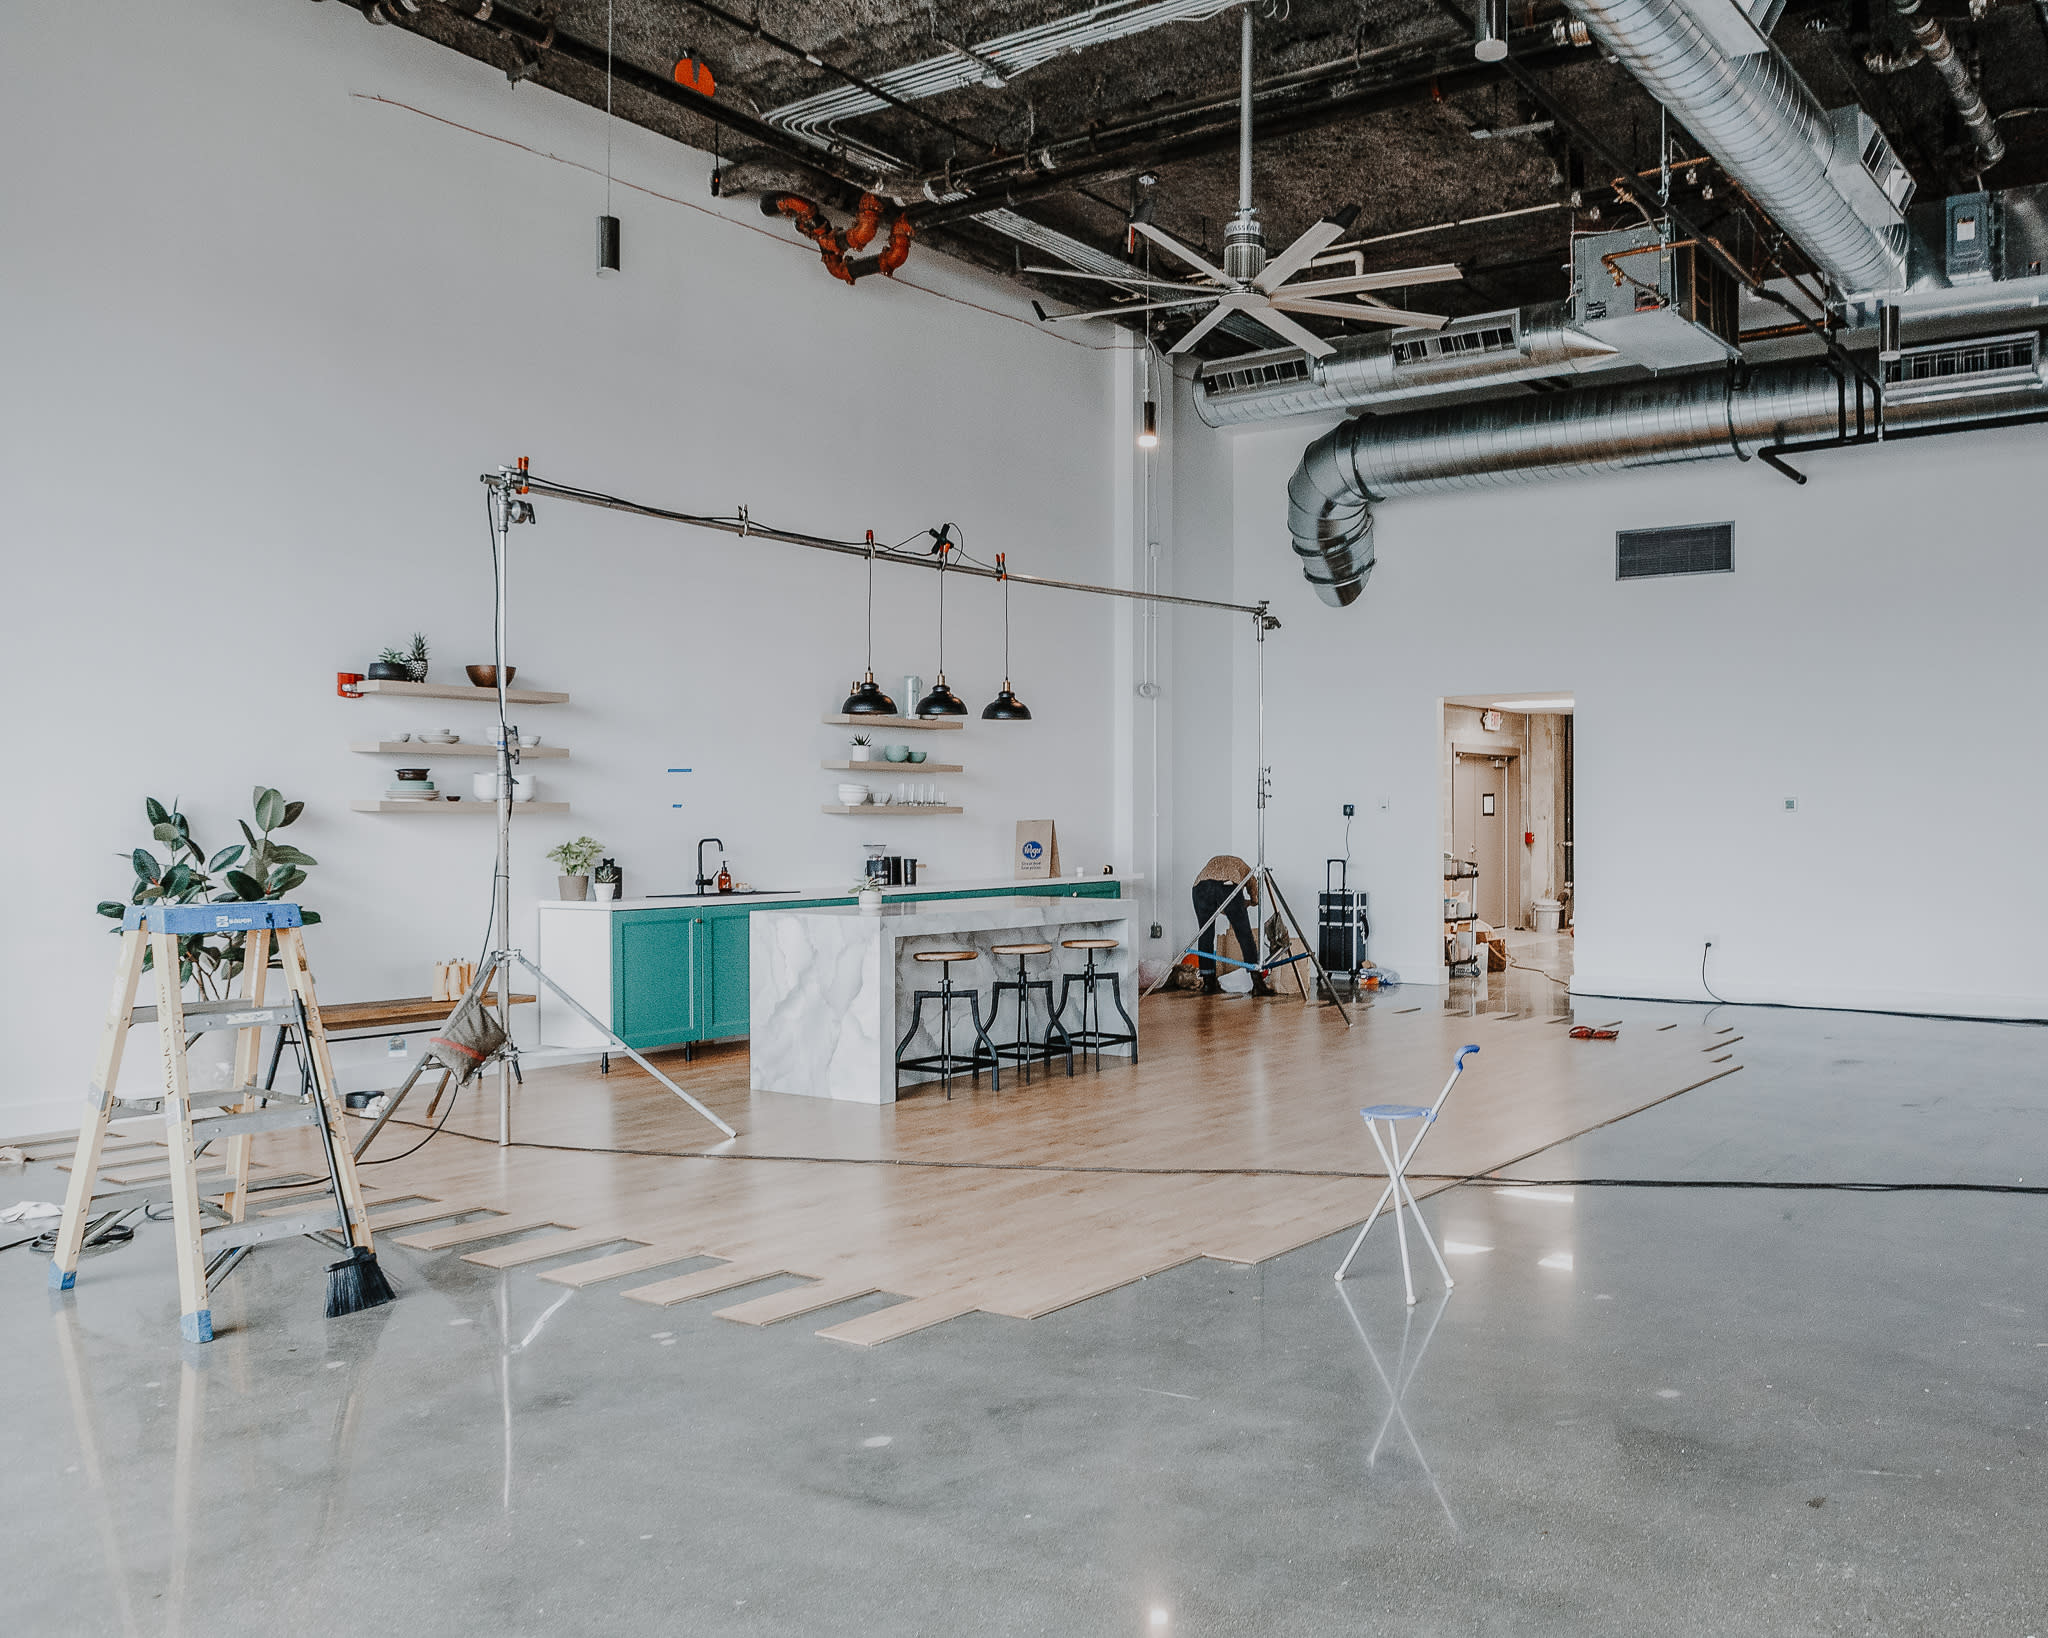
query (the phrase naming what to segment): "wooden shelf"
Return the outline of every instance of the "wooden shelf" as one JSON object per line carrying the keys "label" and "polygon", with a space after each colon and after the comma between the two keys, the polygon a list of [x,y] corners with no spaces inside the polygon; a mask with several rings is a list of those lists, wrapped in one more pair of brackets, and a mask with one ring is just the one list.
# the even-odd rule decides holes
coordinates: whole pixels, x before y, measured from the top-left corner
{"label": "wooden shelf", "polygon": [[961,806],[906,804],[865,804],[857,806],[825,805],[820,809],[824,814],[853,815],[868,817],[960,814],[966,811]]}
{"label": "wooden shelf", "polygon": [[[464,741],[453,744],[440,744],[420,741],[400,742],[351,742],[349,750],[363,754],[418,755],[423,758],[449,756],[495,757],[497,753],[495,745]],[[569,749],[562,747],[543,746],[521,749],[520,760],[551,758],[560,759],[570,756]]]}
{"label": "wooden shelf", "polygon": [[822,720],[829,725],[861,728],[866,727],[911,730],[929,730],[962,729],[966,723],[964,718],[932,718],[839,714],[825,716]]}
{"label": "wooden shelf", "polygon": [[921,763],[877,761],[825,761],[820,764],[824,770],[859,772],[875,774],[901,774],[906,771],[914,773],[964,773],[964,765],[926,762]]}
{"label": "wooden shelf", "polygon": [[[361,695],[391,695],[419,699],[494,702],[497,698],[496,690],[462,685],[366,679],[354,686]],[[509,704],[557,704],[570,702],[568,693],[508,688],[505,698]]]}
{"label": "wooden shelf", "polygon": [[[410,813],[429,814],[496,814],[496,803],[492,801],[468,799],[453,801],[445,799],[431,801],[417,800],[355,800],[350,805],[355,812],[379,814]],[[566,802],[548,802],[535,800],[511,804],[514,812],[557,814],[570,812],[570,804]]]}

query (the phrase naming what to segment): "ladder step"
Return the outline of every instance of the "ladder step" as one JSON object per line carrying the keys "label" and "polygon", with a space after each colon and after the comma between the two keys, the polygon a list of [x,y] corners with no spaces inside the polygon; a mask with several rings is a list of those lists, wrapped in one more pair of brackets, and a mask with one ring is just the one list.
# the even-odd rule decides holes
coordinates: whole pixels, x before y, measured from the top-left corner
{"label": "ladder step", "polygon": [[[186,1029],[192,1032],[295,1024],[298,1018],[295,1005],[250,1006],[247,1002],[230,1000],[190,1002],[181,1009]],[[151,1004],[134,1006],[130,1014],[130,1024],[155,1022],[158,1008]]]}
{"label": "ladder step", "polygon": [[318,1125],[321,1115],[316,1105],[294,1105],[244,1113],[232,1113],[191,1120],[194,1142],[200,1144],[231,1136]]}
{"label": "ladder step", "polygon": [[240,1245],[319,1232],[342,1233],[339,1210],[330,1204],[326,1209],[285,1216],[250,1219],[238,1224],[227,1224],[204,1229],[201,1234],[202,1253],[210,1254],[214,1251]]}

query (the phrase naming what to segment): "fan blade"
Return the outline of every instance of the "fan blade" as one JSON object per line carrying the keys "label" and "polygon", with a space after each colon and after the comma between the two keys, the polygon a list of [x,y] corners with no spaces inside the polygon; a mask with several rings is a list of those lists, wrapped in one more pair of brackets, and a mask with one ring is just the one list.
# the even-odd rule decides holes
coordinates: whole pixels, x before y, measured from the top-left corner
{"label": "fan blade", "polygon": [[1389,324],[1397,326],[1441,329],[1449,320],[1444,316],[1407,311],[1371,303],[1328,301],[1284,297],[1273,300],[1272,306],[1283,311],[1320,316]]}
{"label": "fan blade", "polygon": [[1117,305],[1100,309],[1048,315],[1043,322],[1052,323],[1117,316],[1171,308],[1181,308],[1204,301],[1221,301],[1222,297],[1212,294],[1203,294],[1190,299]]}
{"label": "fan blade", "polygon": [[1462,278],[1462,270],[1454,264],[1439,264],[1431,266],[1345,276],[1338,278],[1300,282],[1272,292],[1277,296],[1323,297],[1375,289],[1405,287],[1410,285],[1457,281]]}
{"label": "fan blade", "polygon": [[1141,276],[1125,277],[1063,268],[1028,266],[1021,271],[1029,273],[1112,283],[1133,288],[1187,292],[1191,299],[1213,299],[1215,293],[1212,289],[1171,281],[1145,278]]}
{"label": "fan blade", "polygon": [[1144,235],[1199,271],[1213,282],[1227,289],[1235,289],[1237,284],[1217,268],[1167,234],[1148,223],[1133,221],[1130,225],[1133,230]]}
{"label": "fan blade", "polygon": [[1348,222],[1325,219],[1314,224],[1268,263],[1253,282],[1260,290],[1270,292],[1326,250],[1347,230]]}
{"label": "fan blade", "polygon": [[1198,322],[1169,350],[1171,354],[1178,354],[1187,350],[1197,343],[1213,328],[1231,313],[1238,310],[1240,304],[1233,298],[1224,296],[1210,312]]}
{"label": "fan blade", "polygon": [[1271,305],[1247,310],[1247,316],[1316,358],[1323,358],[1335,351],[1332,344],[1295,322]]}

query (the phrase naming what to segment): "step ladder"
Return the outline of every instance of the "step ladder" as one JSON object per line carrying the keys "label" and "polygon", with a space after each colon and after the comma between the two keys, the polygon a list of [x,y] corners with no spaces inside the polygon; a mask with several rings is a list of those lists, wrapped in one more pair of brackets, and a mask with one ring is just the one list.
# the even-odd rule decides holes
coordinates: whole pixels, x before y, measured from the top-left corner
{"label": "step ladder", "polygon": [[[338,1233],[354,1251],[374,1248],[344,1126],[332,1064],[304,948],[301,913],[294,903],[135,905],[124,914],[115,982],[92,1075],[49,1277],[52,1290],[73,1289],[105,1136],[117,1109],[162,1110],[169,1158],[182,1337],[202,1344],[214,1339],[207,1284],[211,1273],[257,1242],[310,1234]],[[250,1138],[257,1133],[309,1126],[319,1132],[326,1163],[327,1200],[312,1210],[248,1218]],[[240,932],[246,941],[239,997],[190,1003],[181,997],[179,937]],[[296,1099],[258,1086],[263,1028],[296,1028],[311,1063],[310,1083]],[[192,1091],[187,1062],[187,1035],[228,1028],[238,1032],[230,1086],[224,1091]],[[156,1022],[164,1073],[161,1093],[123,1096],[115,1091],[130,1027]],[[228,1186],[218,1203],[200,1198],[197,1156],[216,1141],[226,1144]],[[282,963],[287,1000],[265,1000],[273,941]],[[147,950],[154,969],[156,1002],[136,1005]]]}

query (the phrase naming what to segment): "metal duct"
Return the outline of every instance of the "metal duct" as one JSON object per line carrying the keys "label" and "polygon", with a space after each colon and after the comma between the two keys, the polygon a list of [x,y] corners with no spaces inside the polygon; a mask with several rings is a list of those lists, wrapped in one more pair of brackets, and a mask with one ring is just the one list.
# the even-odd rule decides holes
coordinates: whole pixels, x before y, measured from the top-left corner
{"label": "metal duct", "polygon": [[[1289,485],[1289,528],[1306,576],[1324,602],[1341,608],[1358,598],[1373,565],[1371,503],[1399,496],[1491,487],[1534,480],[1739,455],[1782,444],[1835,438],[1841,426],[1843,385],[1824,363],[1801,361],[1757,368],[1743,381],[1721,371],[1588,388],[1574,393],[1417,411],[1396,417],[1367,416],[1340,426],[1310,445]],[[2038,364],[2023,385],[1994,384],[1973,394],[1960,379],[1953,394],[1888,406],[1886,427],[1894,432],[2042,411],[2048,403]]]}
{"label": "metal duct", "polygon": [[[1633,362],[1614,349],[1568,327],[1566,303],[1552,303],[1456,321],[1427,339],[1412,331],[1382,332],[1335,339],[1336,351],[1319,361],[1291,349],[1203,364],[1196,386],[1195,407],[1207,426],[1219,428],[1297,414],[1338,412],[1363,405],[1399,402],[1503,383],[1562,376]],[[1398,357],[1397,349],[1422,355]],[[1478,342],[1456,351],[1458,342]]]}
{"label": "metal duct", "polygon": [[[1679,0],[1566,0],[1595,36],[1717,159],[1845,294],[1891,290],[1904,284],[1905,224],[1882,230],[1866,222],[1826,174],[1835,147],[1831,120],[1789,66],[1758,37],[1763,49],[1741,57],[1726,53]],[[1729,0],[1698,0],[1698,4],[1729,6]]]}

